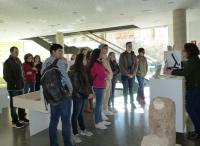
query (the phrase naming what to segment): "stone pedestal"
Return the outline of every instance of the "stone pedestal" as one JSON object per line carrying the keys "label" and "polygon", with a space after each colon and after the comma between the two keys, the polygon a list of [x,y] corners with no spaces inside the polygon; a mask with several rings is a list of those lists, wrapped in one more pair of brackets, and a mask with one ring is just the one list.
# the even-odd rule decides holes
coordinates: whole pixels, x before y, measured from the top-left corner
{"label": "stone pedestal", "polygon": [[176,141],[175,114],[175,104],[171,99],[162,97],[157,97],[153,99],[150,104],[149,115],[149,121],[150,131],[150,135],[144,137],[141,146],[175,146]]}

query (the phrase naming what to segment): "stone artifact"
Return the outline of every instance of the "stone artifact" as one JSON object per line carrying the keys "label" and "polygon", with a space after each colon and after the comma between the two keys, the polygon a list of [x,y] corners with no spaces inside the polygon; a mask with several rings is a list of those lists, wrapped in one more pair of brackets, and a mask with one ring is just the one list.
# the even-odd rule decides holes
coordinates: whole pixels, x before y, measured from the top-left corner
{"label": "stone artifact", "polygon": [[150,135],[144,137],[141,146],[175,146],[176,140],[175,115],[176,111],[175,108],[175,104],[171,99],[162,97],[157,97],[153,99],[150,104],[149,115],[149,121],[150,131]]}

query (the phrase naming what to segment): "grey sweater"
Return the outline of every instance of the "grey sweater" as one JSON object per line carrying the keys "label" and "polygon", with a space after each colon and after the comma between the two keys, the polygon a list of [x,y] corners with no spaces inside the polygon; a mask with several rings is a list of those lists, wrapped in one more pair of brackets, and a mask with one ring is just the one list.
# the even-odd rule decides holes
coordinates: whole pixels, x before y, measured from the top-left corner
{"label": "grey sweater", "polygon": [[[65,64],[64,60],[60,59],[59,59],[57,63],[57,65],[62,75],[62,83],[68,87],[70,94],[72,94],[73,88],[72,84],[69,77],[68,78],[67,69],[68,65],[66,64]],[[47,58],[43,64],[42,68],[41,73],[42,74],[45,68],[53,63],[55,59],[54,57],[51,57]]]}

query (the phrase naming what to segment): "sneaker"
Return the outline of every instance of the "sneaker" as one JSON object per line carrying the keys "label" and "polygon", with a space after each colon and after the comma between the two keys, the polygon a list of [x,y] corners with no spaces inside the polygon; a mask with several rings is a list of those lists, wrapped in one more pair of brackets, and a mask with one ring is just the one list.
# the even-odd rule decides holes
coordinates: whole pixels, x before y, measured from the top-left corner
{"label": "sneaker", "polygon": [[102,111],[102,117],[103,121],[109,120],[109,119]]}
{"label": "sneaker", "polygon": [[105,121],[101,122],[106,126],[112,125],[111,124],[111,122]]}
{"label": "sneaker", "polygon": [[76,144],[83,142],[82,141],[79,136],[79,134],[75,134],[77,135],[74,135],[73,139]]}
{"label": "sneaker", "polygon": [[93,135],[93,133],[89,131],[85,130],[81,130],[80,133],[80,135],[84,136],[88,136],[89,137]]}
{"label": "sneaker", "polygon": [[103,130],[107,129],[107,128],[103,123],[99,123],[95,125],[95,128]]}
{"label": "sneaker", "polygon": [[14,124],[13,122],[12,127],[19,129],[24,127],[25,125],[19,122],[15,123]]}
{"label": "sneaker", "polygon": [[117,113],[118,111],[113,107],[111,110],[113,113]]}
{"label": "sneaker", "polygon": [[109,111],[105,111],[104,114],[109,116],[110,115],[114,115],[114,113],[108,110]]}
{"label": "sneaker", "polygon": [[191,140],[195,140],[200,139],[200,134],[197,133],[193,133],[193,134],[187,136],[188,139]]}
{"label": "sneaker", "polygon": [[145,105],[146,104],[144,99],[140,99],[139,102],[140,105]]}
{"label": "sneaker", "polygon": [[20,120],[19,121],[20,123],[25,124],[29,124],[29,120],[25,118],[26,119]]}
{"label": "sneaker", "polygon": [[136,109],[136,105],[133,103],[131,103],[131,107],[134,109]]}

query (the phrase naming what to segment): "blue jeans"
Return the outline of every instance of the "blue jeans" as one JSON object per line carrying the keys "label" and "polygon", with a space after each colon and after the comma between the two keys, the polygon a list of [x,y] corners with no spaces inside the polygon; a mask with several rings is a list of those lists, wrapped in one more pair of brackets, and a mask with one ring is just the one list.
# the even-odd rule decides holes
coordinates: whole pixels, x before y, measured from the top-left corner
{"label": "blue jeans", "polygon": [[139,86],[138,89],[137,93],[137,97],[141,99],[144,99],[144,80],[145,78],[140,76],[136,76],[138,81]]}
{"label": "blue jeans", "polygon": [[133,94],[134,94],[133,89],[134,84],[135,80],[135,76],[134,76],[131,78],[127,77],[129,76],[123,76],[122,74],[121,80],[122,78],[123,89],[124,103],[127,104],[128,91],[129,91],[130,99],[130,101],[131,105],[134,101]]}
{"label": "blue jeans", "polygon": [[199,135],[200,133],[200,105],[199,107],[200,99],[200,94],[198,90],[199,89],[193,88],[189,89],[186,92],[186,109],[194,125],[195,129],[195,130]]}
{"label": "blue jeans", "polygon": [[94,111],[95,117],[95,124],[97,124],[103,121],[102,116],[102,107],[103,101],[104,89],[102,88],[94,88],[94,91],[96,95],[96,99],[95,112]]}
{"label": "blue jeans", "polygon": [[60,116],[61,117],[62,125],[62,133],[64,144],[64,146],[73,146],[71,140],[71,115],[72,101],[73,100],[69,99],[64,100],[64,101],[57,105],[50,105],[50,119],[49,130],[50,142],[50,146],[59,146],[57,140],[57,128],[59,120]]}
{"label": "blue jeans", "polygon": [[18,120],[24,120],[26,115],[25,110],[26,109],[18,108],[18,116],[16,112],[16,107],[14,107],[13,102],[13,98],[16,96],[24,94],[23,93],[23,91],[8,91],[10,98],[10,109],[12,121],[13,125],[14,124],[18,123]]}
{"label": "blue jeans", "polygon": [[74,135],[78,134],[78,132],[77,121],[79,124],[79,126],[81,130],[85,130],[84,118],[83,117],[83,112],[85,104],[85,99],[84,97],[80,97],[80,98],[73,99],[73,107],[72,122],[73,133]]}
{"label": "blue jeans", "polygon": [[25,82],[24,91],[24,93],[34,92],[35,90],[35,82]]}

